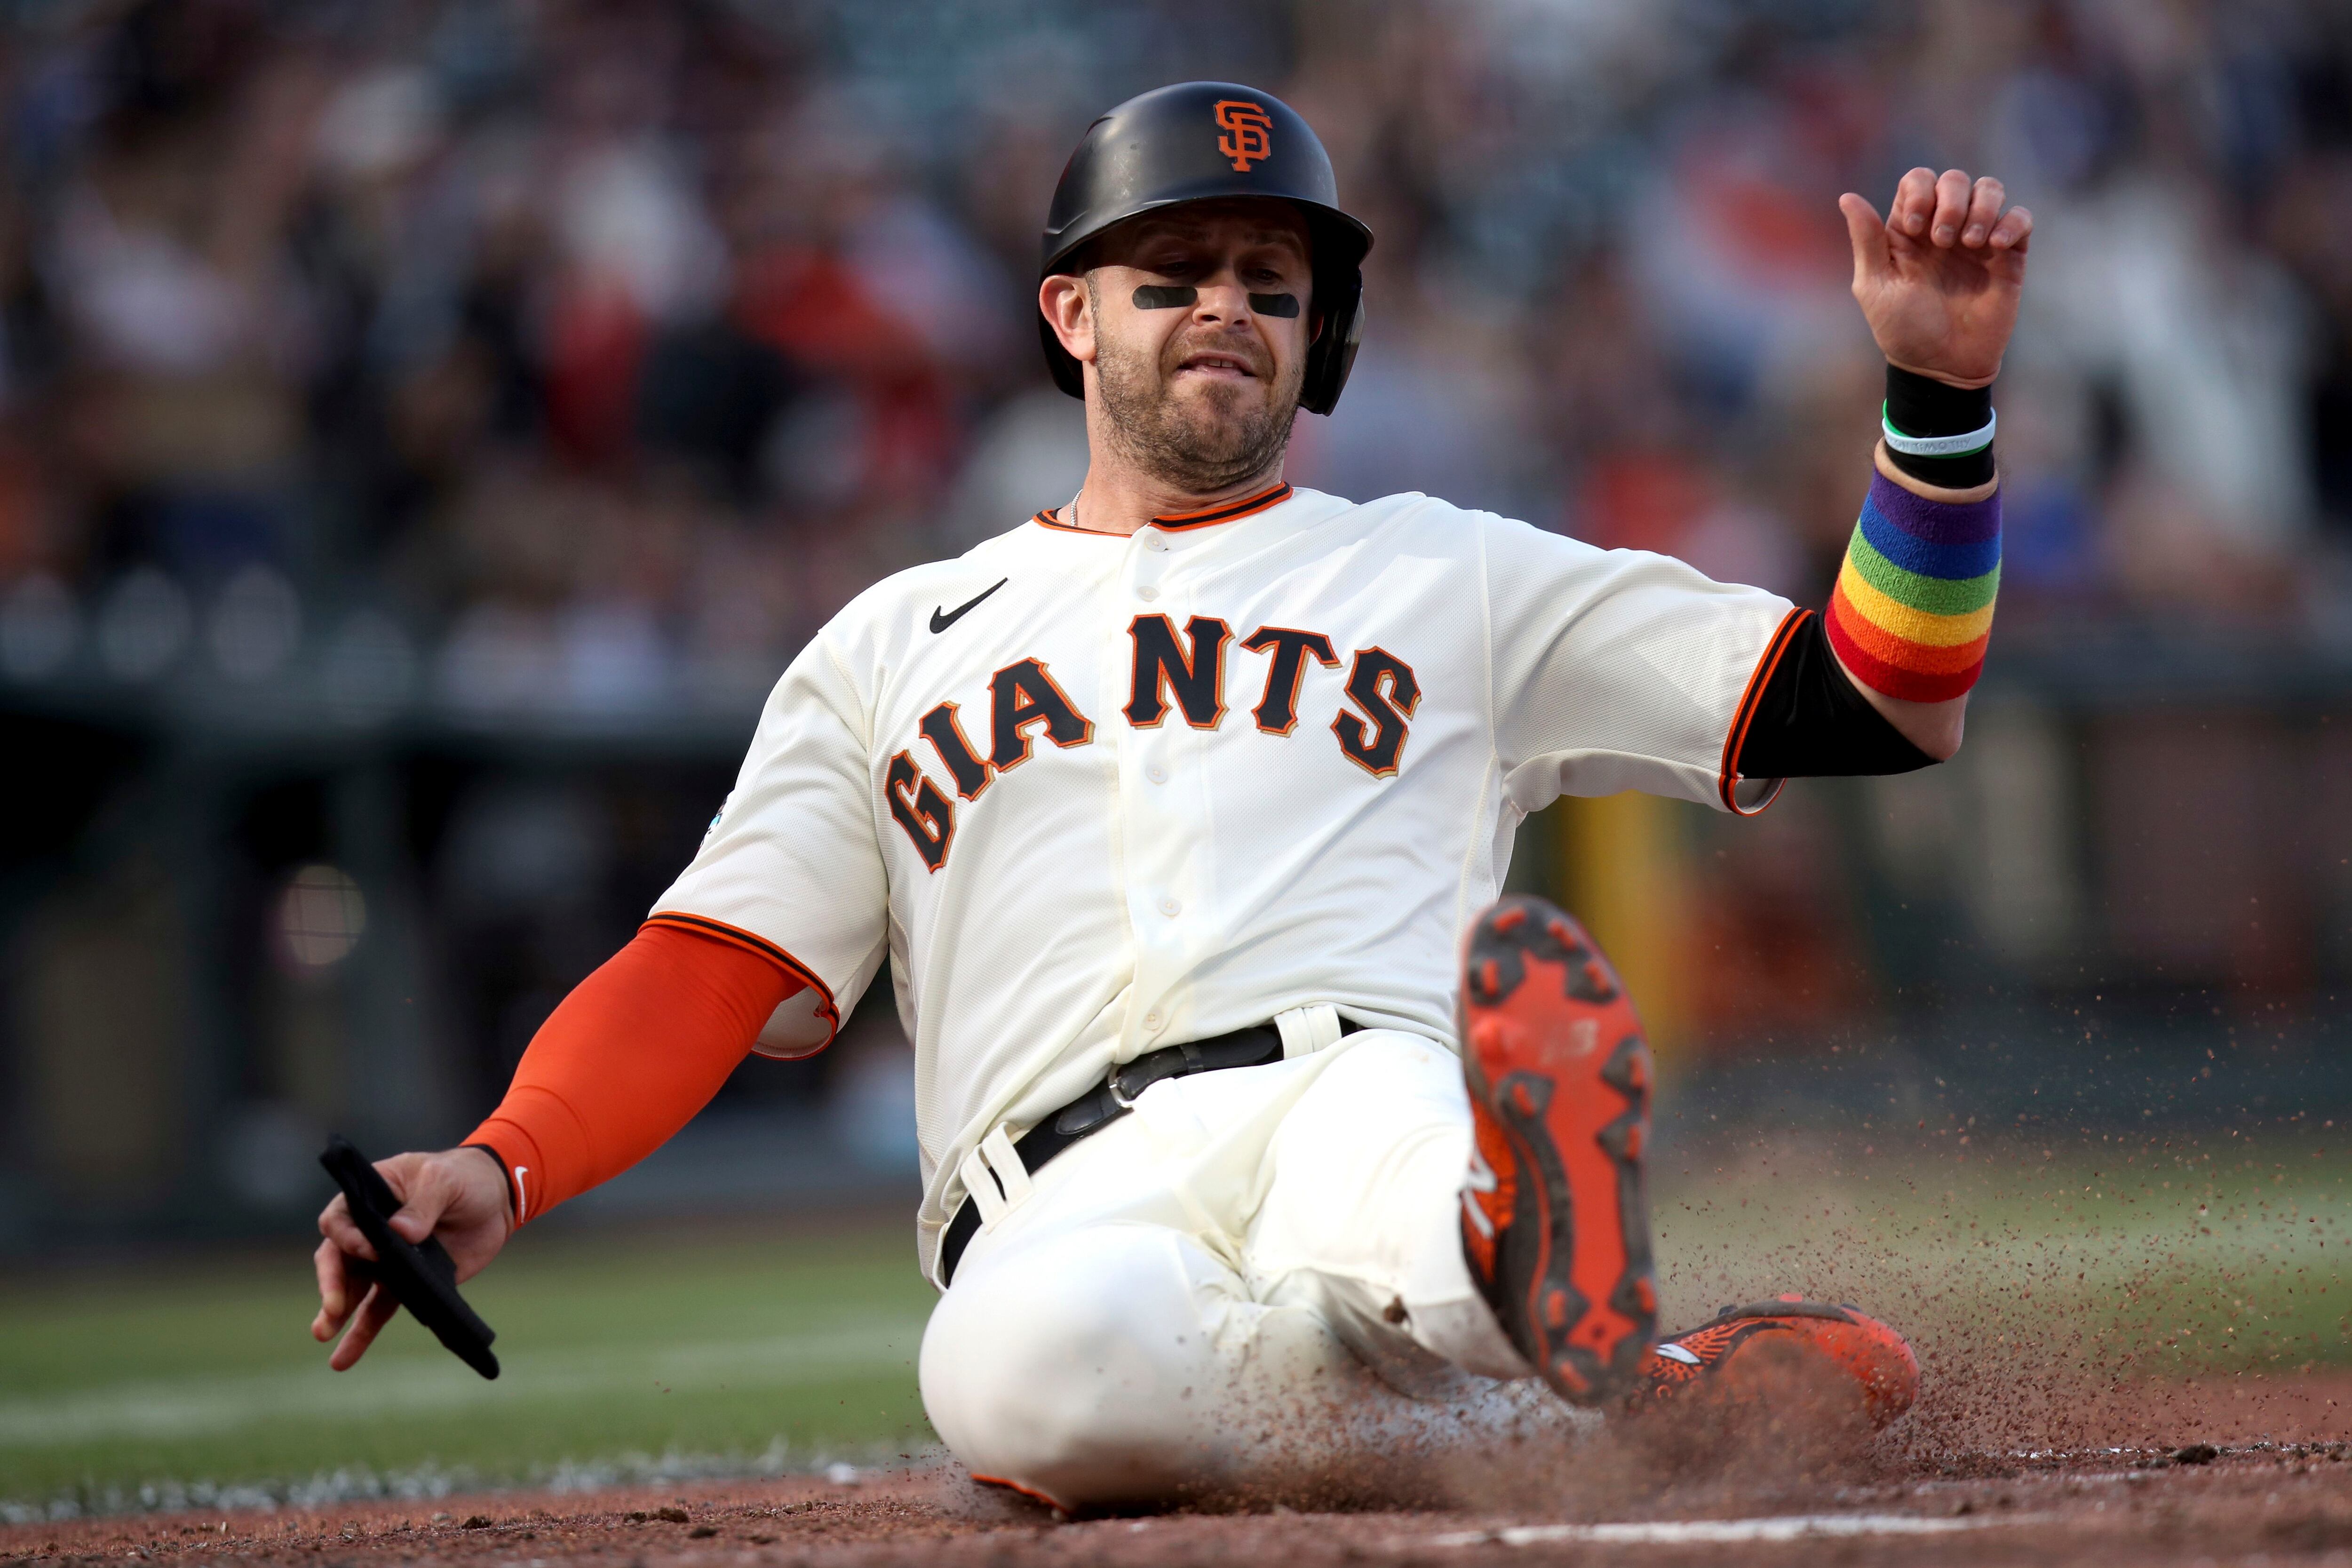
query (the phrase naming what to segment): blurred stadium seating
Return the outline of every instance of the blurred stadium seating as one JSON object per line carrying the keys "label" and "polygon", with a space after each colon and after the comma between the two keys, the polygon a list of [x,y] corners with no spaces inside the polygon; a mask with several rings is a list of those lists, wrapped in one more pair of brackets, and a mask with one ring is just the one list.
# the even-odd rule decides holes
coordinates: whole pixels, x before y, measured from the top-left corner
{"label": "blurred stadium seating", "polygon": [[[1369,342],[1338,416],[1300,421],[1290,476],[1351,497],[1421,489],[1610,545],[1658,549],[1818,605],[1849,532],[1873,437],[1877,365],[1848,297],[1837,194],[1886,195],[1915,163],[1998,172],[2039,216],[2027,315],[1999,391],[2011,543],[1990,670],[1958,763],[1905,780],[1801,785],[1754,824],[1633,799],[1570,804],[1530,826],[1514,877],[1568,895],[1622,955],[1697,1103],[1751,1104],[1840,1058],[1924,1080],[1975,1046],[1977,1091],[2030,1104],[2050,1062],[2135,1063],[2069,1079],[2084,1115],[2189,1113],[2335,1095],[2326,1034],[2352,944],[2352,14],[2325,1],[1364,0],[928,1],[149,0],[10,6],[0,46],[0,746],[14,802],[0,829],[0,1252],[297,1226],[318,1194],[309,1156],[330,1124],[387,1151],[470,1127],[553,1002],[624,940],[722,798],[764,689],[810,632],[866,584],[1067,500],[1085,470],[1078,408],[1046,384],[1028,324],[1036,230],[1060,161],[1095,110],[1160,81],[1205,75],[1269,84],[1318,123],[1372,228]],[[584,1210],[774,1205],[906,1191],[914,1160],[905,1051],[882,986],[824,1059],[748,1066],[693,1135]]]}

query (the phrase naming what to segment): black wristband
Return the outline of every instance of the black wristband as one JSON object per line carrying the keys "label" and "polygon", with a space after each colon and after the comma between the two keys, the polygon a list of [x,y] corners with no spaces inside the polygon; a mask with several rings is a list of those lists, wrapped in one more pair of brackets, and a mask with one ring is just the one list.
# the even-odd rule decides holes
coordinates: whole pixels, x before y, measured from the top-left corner
{"label": "black wristband", "polygon": [[[1889,364],[1886,371],[1885,419],[1898,431],[1908,436],[1937,437],[1963,435],[1983,428],[1991,419],[1990,387],[1962,388]],[[1991,447],[1958,457],[1933,458],[1906,455],[1888,446],[1890,458],[1900,470],[1928,484],[1962,490],[1980,485],[1994,478],[1995,467]]]}
{"label": "black wristband", "polygon": [[496,1149],[487,1143],[467,1143],[460,1148],[478,1150],[488,1155],[498,1165],[501,1173],[503,1188],[510,1224],[514,1221],[515,1208],[512,1173],[507,1163]]}

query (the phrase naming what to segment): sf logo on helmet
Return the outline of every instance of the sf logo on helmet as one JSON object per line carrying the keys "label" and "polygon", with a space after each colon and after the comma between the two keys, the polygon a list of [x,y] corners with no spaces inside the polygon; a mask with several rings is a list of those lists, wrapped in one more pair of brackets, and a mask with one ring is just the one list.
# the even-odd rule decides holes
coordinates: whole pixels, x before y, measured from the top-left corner
{"label": "sf logo on helmet", "polygon": [[1218,150],[1232,160],[1235,171],[1246,173],[1254,161],[1264,161],[1271,157],[1270,116],[1261,105],[1243,100],[1219,100],[1214,106],[1215,121],[1226,132],[1218,139]]}

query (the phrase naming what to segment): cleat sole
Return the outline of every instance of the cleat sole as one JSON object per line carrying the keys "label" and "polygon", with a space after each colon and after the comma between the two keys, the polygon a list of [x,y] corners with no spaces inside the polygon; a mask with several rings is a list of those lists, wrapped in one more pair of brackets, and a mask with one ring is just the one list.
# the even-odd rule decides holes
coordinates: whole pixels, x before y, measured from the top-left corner
{"label": "cleat sole", "polygon": [[1514,899],[1496,907],[1474,926],[1465,966],[1463,1035],[1469,1089],[1487,1124],[1480,1128],[1480,1144],[1499,1143],[1517,1174],[1509,1188],[1510,1223],[1499,1239],[1476,1237],[1465,1205],[1465,1250],[1507,1333],[1552,1389],[1577,1405],[1604,1405],[1635,1387],[1656,1334],[1657,1311],[1644,1171],[1653,1069],[1630,1003],[1593,945],[1570,919],[1538,900]]}

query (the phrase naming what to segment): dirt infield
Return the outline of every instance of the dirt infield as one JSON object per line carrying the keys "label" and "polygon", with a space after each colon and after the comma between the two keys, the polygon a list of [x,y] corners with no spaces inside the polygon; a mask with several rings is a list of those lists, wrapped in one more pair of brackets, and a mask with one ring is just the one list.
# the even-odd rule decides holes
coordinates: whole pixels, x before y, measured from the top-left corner
{"label": "dirt infield", "polygon": [[[1509,1486],[1515,1505],[1303,1513],[1285,1508],[1069,1521],[971,1481],[943,1459],[837,1481],[812,1479],[565,1494],[519,1492],[266,1513],[155,1515],[0,1528],[0,1562],[214,1561],[368,1565],[415,1562],[551,1568],[571,1564],[969,1564],[1323,1563],[1764,1563],[1903,1560],[1911,1568],[1944,1563],[2182,1563],[2242,1561],[2352,1563],[2352,1445],[2345,1442],[2352,1375],[2322,1373],[2115,1392],[2074,1405],[2074,1447],[2033,1449],[1939,1447],[1900,1424],[1866,1450],[1824,1459],[1781,1442],[1660,1458],[1607,1437],[1576,1454],[1535,1456]],[[2091,1426],[2106,1427],[2111,1443],[2079,1442]],[[2145,1442],[2151,1427],[2179,1441]]]}

